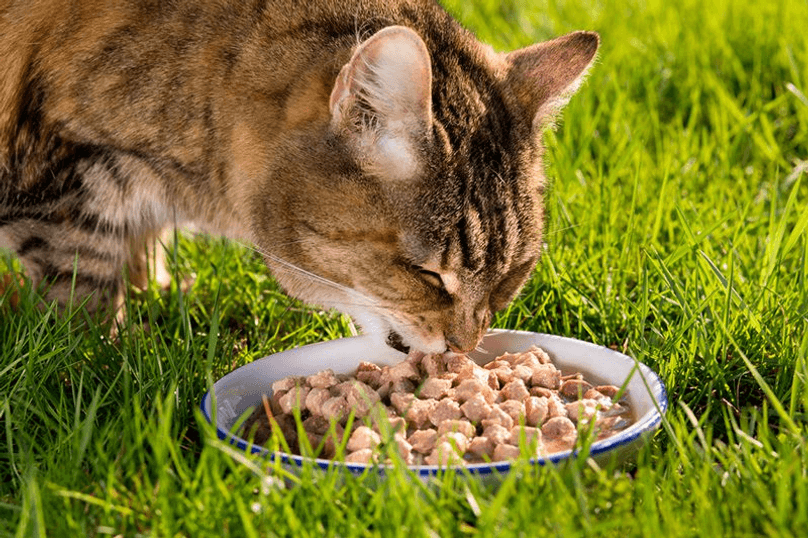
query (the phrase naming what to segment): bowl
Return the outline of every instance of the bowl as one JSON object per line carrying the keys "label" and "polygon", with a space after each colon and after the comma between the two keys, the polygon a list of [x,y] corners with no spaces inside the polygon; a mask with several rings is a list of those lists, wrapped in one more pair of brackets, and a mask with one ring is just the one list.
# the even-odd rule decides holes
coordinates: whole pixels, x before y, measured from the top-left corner
{"label": "bowl", "polygon": [[[213,422],[212,401],[216,402],[215,423],[218,437],[245,451],[273,459],[280,458],[282,465],[291,473],[298,473],[306,459],[325,469],[336,466],[357,474],[367,472],[367,465],[336,462],[331,460],[307,458],[287,453],[273,453],[240,437],[232,431],[237,419],[253,408],[262,404],[262,394],[270,395],[272,382],[291,375],[307,376],[329,367],[337,373],[353,373],[360,361],[373,362],[381,366],[395,364],[404,359],[405,355],[366,336],[357,336],[304,346],[268,356],[241,367],[222,377],[204,397],[201,403],[202,412],[209,422]],[[668,405],[665,387],[657,375],[645,365],[626,355],[602,346],[566,337],[522,331],[493,330],[486,334],[480,348],[486,352],[473,351],[469,356],[481,365],[494,359],[503,353],[525,351],[533,345],[543,348],[562,372],[579,371],[591,382],[621,386],[628,380],[626,395],[636,420],[631,426],[610,437],[591,444],[587,455],[603,466],[611,460],[619,464],[630,460],[659,426]],[[499,479],[511,469],[511,461],[464,465],[470,474],[485,479]],[[560,462],[578,455],[578,449],[532,458],[531,464],[540,465]],[[439,466],[418,465],[408,467],[422,479],[427,479],[441,471]],[[380,464],[372,464],[373,471],[383,475],[387,466]]]}

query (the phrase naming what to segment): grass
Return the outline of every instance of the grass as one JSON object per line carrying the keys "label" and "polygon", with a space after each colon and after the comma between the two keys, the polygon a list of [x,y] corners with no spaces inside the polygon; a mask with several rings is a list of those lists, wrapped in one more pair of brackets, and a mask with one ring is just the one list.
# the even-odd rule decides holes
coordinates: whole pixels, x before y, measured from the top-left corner
{"label": "grass", "polygon": [[[37,296],[27,288],[15,314],[0,300],[0,535],[17,536],[648,536],[800,536],[808,526],[808,330],[808,184],[808,4],[799,0],[645,1],[475,1],[449,1],[448,8],[483,39],[503,51],[579,28],[599,31],[603,42],[598,64],[567,110],[558,130],[547,134],[549,176],[547,251],[523,293],[495,322],[497,326],[561,334],[623,349],[661,373],[672,402],[663,427],[630,467],[600,469],[582,459],[556,468],[533,469],[523,463],[496,491],[448,474],[427,489],[400,470],[378,488],[364,477],[305,476],[282,489],[260,461],[245,459],[217,440],[196,409],[212,380],[255,358],[290,347],[349,334],[347,320],[294,302],[281,294],[259,261],[245,249],[216,240],[180,238],[171,270],[196,277],[191,289],[143,293],[129,303],[132,327],[111,344],[98,329],[79,330],[82,312],[57,317],[52,309],[36,310]],[[18,264],[6,257],[0,267]]]}

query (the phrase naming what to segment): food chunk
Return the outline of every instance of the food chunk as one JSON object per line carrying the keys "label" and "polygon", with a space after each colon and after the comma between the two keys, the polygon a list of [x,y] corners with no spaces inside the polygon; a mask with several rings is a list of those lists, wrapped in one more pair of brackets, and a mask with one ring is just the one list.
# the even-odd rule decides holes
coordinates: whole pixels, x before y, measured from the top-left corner
{"label": "food chunk", "polygon": [[339,382],[332,369],[327,369],[307,377],[306,380],[307,385],[312,388],[328,388],[338,384]]}
{"label": "food chunk", "polygon": [[482,394],[477,393],[465,401],[460,407],[461,411],[467,419],[473,423],[479,423],[488,416],[492,409]]}
{"label": "food chunk", "polygon": [[410,436],[407,441],[412,445],[412,450],[425,455],[430,453],[434,450],[438,436],[437,430],[430,428],[426,429],[416,430]]}
{"label": "food chunk", "polygon": [[492,439],[485,436],[476,436],[470,441],[467,452],[477,457],[478,459],[483,460],[486,458],[491,459],[493,456],[496,444]]}
{"label": "food chunk", "polygon": [[433,425],[437,427],[446,420],[459,420],[463,415],[459,405],[457,402],[449,398],[442,398],[429,412],[428,418]]}
{"label": "food chunk", "polygon": [[382,369],[378,366],[372,363],[362,361],[358,366],[356,374],[356,378],[366,384],[377,390],[381,384],[381,379]]}
{"label": "food chunk", "polygon": [[564,381],[560,389],[560,394],[566,398],[571,399],[582,399],[584,394],[589,390],[593,388],[592,385],[581,379],[571,379]]}
{"label": "food chunk", "polygon": [[536,386],[548,389],[557,390],[561,385],[561,372],[555,368],[552,364],[541,364],[532,370],[531,383]]}
{"label": "food chunk", "polygon": [[544,421],[548,414],[548,398],[542,397],[531,396],[525,400],[525,423],[529,426],[534,427],[539,426],[544,423]]}
{"label": "food chunk", "polygon": [[517,378],[509,382],[502,388],[501,393],[504,399],[509,400],[523,401],[530,395],[528,390],[525,385],[524,380]]}
{"label": "food chunk", "polygon": [[345,389],[344,394],[346,402],[350,409],[354,410],[357,417],[362,417],[366,416],[372,407],[380,401],[380,397],[372,387],[358,380],[345,382],[350,385]]}
{"label": "food chunk", "polygon": [[434,399],[439,400],[448,394],[452,387],[452,380],[434,377],[425,380],[421,386],[419,392],[419,397],[427,399]]}
{"label": "food chunk", "polygon": [[310,389],[306,387],[295,386],[283,395],[278,401],[278,403],[283,413],[288,414],[292,414],[294,409],[298,409],[303,412],[306,408],[306,399]]}
{"label": "food chunk", "polygon": [[372,449],[368,448],[364,448],[350,453],[345,456],[345,463],[368,464],[373,462],[375,453]]}
{"label": "food chunk", "polygon": [[465,420],[460,420],[450,419],[442,422],[438,427],[437,434],[441,435],[452,432],[456,432],[461,434],[468,438],[473,438],[477,430],[471,423]]}
{"label": "food chunk", "polygon": [[518,446],[513,445],[505,443],[496,446],[493,452],[493,460],[498,461],[514,459],[518,458],[520,454],[520,450]]}
{"label": "food chunk", "polygon": [[348,441],[346,448],[348,451],[352,452],[363,449],[372,449],[378,446],[381,442],[381,438],[378,433],[375,432],[367,426],[359,426],[352,434]]}

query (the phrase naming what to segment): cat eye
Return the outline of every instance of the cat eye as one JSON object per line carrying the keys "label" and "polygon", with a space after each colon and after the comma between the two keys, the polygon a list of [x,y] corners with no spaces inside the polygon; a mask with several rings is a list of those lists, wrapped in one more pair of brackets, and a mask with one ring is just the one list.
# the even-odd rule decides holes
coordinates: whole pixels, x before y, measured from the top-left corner
{"label": "cat eye", "polygon": [[436,272],[425,269],[419,266],[417,269],[420,276],[424,280],[431,285],[440,288],[444,288],[443,280],[440,274]]}

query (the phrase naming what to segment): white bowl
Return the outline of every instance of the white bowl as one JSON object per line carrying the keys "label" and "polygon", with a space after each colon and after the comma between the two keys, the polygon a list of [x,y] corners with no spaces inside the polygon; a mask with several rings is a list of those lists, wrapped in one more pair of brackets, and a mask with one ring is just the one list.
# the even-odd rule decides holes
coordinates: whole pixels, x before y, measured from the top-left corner
{"label": "white bowl", "polygon": [[[645,365],[621,353],[580,340],[544,334],[519,331],[492,330],[485,337],[481,346],[487,353],[474,352],[469,355],[481,365],[504,353],[524,351],[533,345],[539,346],[549,354],[558,368],[566,373],[581,371],[587,380],[620,386],[629,378],[626,395],[636,420],[631,426],[615,435],[590,444],[589,456],[602,465],[614,458],[618,463],[628,460],[659,426],[668,404],[664,385],[657,375]],[[249,409],[262,404],[262,394],[270,395],[272,382],[290,375],[309,375],[330,367],[337,373],[353,373],[361,360],[390,366],[404,359],[404,355],[365,336],[359,336],[304,346],[265,357],[239,368],[220,379],[213,386],[216,403],[216,425],[219,438],[230,442],[242,450],[263,454],[270,458],[279,458],[289,472],[298,473],[305,458],[287,453],[271,453],[263,447],[252,444],[231,432],[237,419]],[[469,464],[464,467],[470,472],[483,478],[499,478],[511,469],[511,462],[502,461],[493,463]],[[534,458],[530,462],[540,465],[558,462],[577,455],[577,449]],[[355,473],[366,472],[367,465],[340,463],[324,459],[314,459],[315,463],[324,469],[337,465]],[[438,466],[420,465],[409,467],[422,478],[428,478],[441,470]],[[200,406],[207,420],[212,423],[211,394],[206,393]],[[374,465],[376,470],[383,475],[386,465]]]}

